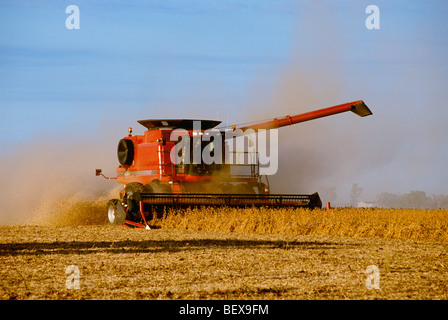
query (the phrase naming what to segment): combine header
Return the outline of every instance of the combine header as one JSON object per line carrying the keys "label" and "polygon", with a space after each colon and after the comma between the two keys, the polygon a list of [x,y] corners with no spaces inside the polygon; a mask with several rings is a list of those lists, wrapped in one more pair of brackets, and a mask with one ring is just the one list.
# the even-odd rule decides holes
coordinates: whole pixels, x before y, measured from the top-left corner
{"label": "combine header", "polygon": [[[209,206],[255,207],[295,207],[322,208],[322,203],[318,193],[308,195],[270,194],[267,170],[260,161],[260,142],[254,144],[252,137],[263,131],[266,137],[266,131],[344,112],[351,111],[362,117],[373,114],[363,101],[359,100],[294,116],[288,116],[264,122],[223,130],[216,128],[221,122],[212,120],[168,119],[140,120],[140,124],[147,128],[143,135],[132,135],[132,128],[129,128],[129,135],[119,141],[117,151],[119,166],[116,170],[117,176],[112,178],[104,176],[101,169],[96,169],[96,175],[111,179],[115,179],[124,186],[119,199],[111,199],[108,204],[108,219],[111,224],[115,224],[149,228],[147,222],[156,214],[162,212],[164,208],[179,208]],[[269,143],[276,144],[271,135]],[[263,145],[268,142],[263,140]]]}

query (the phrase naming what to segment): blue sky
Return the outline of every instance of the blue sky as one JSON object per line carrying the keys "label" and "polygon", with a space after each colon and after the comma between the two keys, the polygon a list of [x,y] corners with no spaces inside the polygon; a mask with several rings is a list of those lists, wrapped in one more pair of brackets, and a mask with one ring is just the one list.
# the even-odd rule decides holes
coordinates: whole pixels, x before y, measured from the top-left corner
{"label": "blue sky", "polygon": [[[306,137],[303,141],[285,142],[286,149],[304,161],[295,163],[297,168],[314,161],[302,149],[314,153],[316,158],[328,158],[323,149],[329,148],[332,155],[313,171],[316,176],[305,179],[314,190],[322,186],[337,186],[340,201],[346,200],[352,183],[359,183],[364,189],[364,196],[372,200],[379,191],[406,192],[413,190],[448,194],[448,171],[443,169],[448,161],[447,97],[448,77],[448,5],[443,1],[184,1],[20,1],[0,1],[0,147],[10,159],[43,136],[82,142],[88,136],[95,149],[95,143],[114,154],[117,140],[131,126],[141,133],[136,120],[147,118],[218,118],[226,123],[236,123],[297,113],[359,99],[365,100],[375,114],[368,119],[340,116],[285,131],[287,135]],[[380,10],[380,30],[369,30],[365,28],[366,6],[376,4]],[[65,7],[72,4],[80,8],[80,30],[67,30]],[[115,158],[104,167],[115,168]],[[285,163],[285,172],[295,167]],[[293,181],[302,179],[298,172]],[[100,135],[97,142],[91,138]]]}
{"label": "blue sky", "polygon": [[[215,81],[224,87],[223,92],[215,94],[242,96],[253,76],[253,70],[259,64],[277,64],[284,60],[293,28],[293,18],[281,8],[271,14],[268,7],[260,6],[258,15],[252,16],[250,6],[229,2],[212,2],[188,1],[189,6],[180,1],[167,2],[163,1],[135,2],[79,2],[81,26],[80,30],[67,30],[65,26],[67,15],[64,8],[72,2],[58,1],[46,1],[41,4],[19,1],[1,5],[1,71],[3,75],[1,85],[1,102],[9,120],[2,129],[3,138],[19,125],[22,130],[16,133],[17,138],[25,138],[29,134],[50,126],[54,128],[76,120],[80,110],[88,109],[87,115],[100,116],[111,102],[124,105],[131,110],[137,110],[146,106],[150,110],[159,103],[188,95],[211,81]],[[214,92],[208,98],[213,99]]]}

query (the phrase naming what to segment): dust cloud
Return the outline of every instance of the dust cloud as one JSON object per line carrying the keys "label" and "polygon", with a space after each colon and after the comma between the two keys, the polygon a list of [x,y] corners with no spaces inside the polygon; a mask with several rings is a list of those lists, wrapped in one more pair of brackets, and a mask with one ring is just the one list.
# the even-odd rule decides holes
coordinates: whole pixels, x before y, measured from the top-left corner
{"label": "dust cloud", "polygon": [[[59,224],[74,218],[77,222],[88,221],[98,221],[94,216],[97,208],[104,204],[96,201],[104,201],[104,197],[117,185],[115,181],[108,181],[95,176],[94,168],[102,168],[113,176],[116,164],[115,141],[110,139],[111,129],[101,127],[97,132],[93,132],[90,136],[72,128],[53,134],[36,136],[26,143],[17,146],[7,154],[2,156],[2,165],[0,169],[1,180],[0,185],[1,189],[0,200],[2,207],[0,213],[0,224],[50,224],[59,219]],[[90,203],[91,210],[86,211],[84,217],[77,211],[77,207],[89,207]]]}
{"label": "dust cloud", "polygon": [[[344,204],[349,203],[351,186],[358,184],[363,190],[359,200],[374,201],[380,192],[404,193],[414,190],[423,190],[429,193],[448,193],[447,187],[438,168],[442,168],[448,159],[445,147],[447,135],[442,122],[448,115],[445,105],[446,95],[441,86],[447,80],[435,59],[441,59],[437,47],[431,47],[427,41],[416,39],[411,43],[391,43],[392,31],[362,34],[367,40],[349,37],[346,28],[363,28],[346,22],[331,11],[331,6],[322,6],[318,4],[302,7],[294,43],[288,63],[278,71],[276,81],[268,85],[255,84],[250,94],[252,98],[245,120],[250,121],[298,114],[355,100],[364,100],[374,114],[363,119],[350,112],[327,117],[279,129],[279,169],[276,175],[270,177],[272,193],[304,193],[319,192],[323,202],[328,201]],[[361,64],[363,57],[353,63],[352,59],[364,49],[368,39],[371,43],[368,50],[375,50],[377,55]],[[422,61],[418,66],[414,61]],[[386,51],[384,44],[389,44]],[[426,45],[423,50],[421,43]]]}

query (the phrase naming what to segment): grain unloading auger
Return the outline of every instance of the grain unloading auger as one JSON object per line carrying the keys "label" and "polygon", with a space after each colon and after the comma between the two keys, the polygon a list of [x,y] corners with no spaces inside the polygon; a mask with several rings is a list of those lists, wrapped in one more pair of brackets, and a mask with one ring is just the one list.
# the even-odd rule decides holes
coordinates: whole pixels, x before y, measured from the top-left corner
{"label": "grain unloading auger", "polygon": [[[350,111],[362,117],[373,114],[363,101],[359,100],[302,114],[277,118],[269,121],[223,130],[215,128],[222,122],[213,120],[173,119],[162,119],[140,120],[139,123],[147,128],[143,135],[132,135],[132,128],[129,128],[129,135],[119,141],[117,153],[120,166],[116,169],[117,177],[108,178],[103,175],[101,169],[96,169],[96,176],[100,175],[108,179],[115,179],[125,186],[118,199],[110,200],[108,204],[108,219],[111,224],[125,224],[138,227],[148,227],[147,221],[165,208],[179,208],[209,206],[219,206],[242,207],[250,206],[263,207],[298,207],[319,208],[323,205],[317,192],[309,195],[283,194],[270,194],[268,179],[259,160],[260,143],[254,143],[252,139],[257,137],[257,133],[267,130],[274,129],[340,113]],[[262,183],[263,175],[267,183]]]}

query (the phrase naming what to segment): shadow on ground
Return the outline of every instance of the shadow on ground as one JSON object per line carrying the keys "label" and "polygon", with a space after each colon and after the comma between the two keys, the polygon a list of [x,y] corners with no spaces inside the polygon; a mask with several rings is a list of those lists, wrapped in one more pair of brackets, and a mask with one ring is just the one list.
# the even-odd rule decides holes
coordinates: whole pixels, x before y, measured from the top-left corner
{"label": "shadow on ground", "polygon": [[176,252],[190,250],[203,250],[209,248],[217,249],[221,248],[242,249],[284,249],[286,250],[298,248],[307,250],[314,249],[334,249],[352,247],[357,244],[340,244],[332,242],[322,242],[316,241],[310,242],[304,241],[294,241],[290,242],[277,240],[273,241],[265,240],[242,240],[220,239],[201,239],[199,240],[149,240],[135,241],[131,240],[115,241],[87,241],[35,242],[13,243],[0,243],[0,256],[29,255],[56,254],[88,254],[101,252],[106,253],[146,253],[169,252]]}

